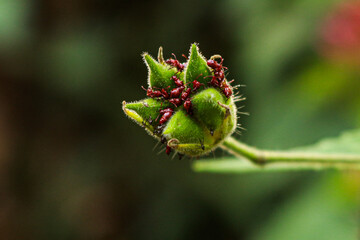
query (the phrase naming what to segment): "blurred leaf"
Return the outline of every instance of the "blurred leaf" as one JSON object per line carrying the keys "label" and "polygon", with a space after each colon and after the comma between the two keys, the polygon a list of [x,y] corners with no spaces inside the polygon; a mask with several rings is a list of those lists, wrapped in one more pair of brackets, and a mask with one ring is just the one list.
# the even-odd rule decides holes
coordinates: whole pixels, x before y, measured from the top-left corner
{"label": "blurred leaf", "polygon": [[28,41],[29,35],[31,29],[28,23],[30,15],[31,10],[32,10],[30,2],[25,0],[0,0],[0,46],[1,50],[7,51],[7,48],[16,49],[19,43],[23,43]]}
{"label": "blurred leaf", "polygon": [[330,182],[328,178],[323,179],[323,181],[317,182],[304,192],[299,193],[283,206],[277,209],[267,223],[265,227],[260,230],[256,231],[255,236],[251,239],[271,240],[275,239],[310,240],[335,240],[342,239],[346,240],[357,239],[356,206],[356,202],[344,199],[344,185],[338,176],[334,176]]}
{"label": "blurred leaf", "polygon": [[360,129],[356,129],[356,130],[347,131],[341,134],[339,137],[335,138],[330,138],[324,139],[320,141],[316,144],[307,147],[297,148],[294,150],[300,150],[310,152],[334,153],[340,153],[359,154],[360,152]]}

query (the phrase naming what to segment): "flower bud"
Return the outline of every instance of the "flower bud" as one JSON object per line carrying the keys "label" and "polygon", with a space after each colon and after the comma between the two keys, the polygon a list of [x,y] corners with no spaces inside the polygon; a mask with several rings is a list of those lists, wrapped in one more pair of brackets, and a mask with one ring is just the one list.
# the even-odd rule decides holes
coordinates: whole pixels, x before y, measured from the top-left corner
{"label": "flower bud", "polygon": [[[224,72],[226,68],[222,64],[223,60],[219,55],[215,55],[211,61],[207,61],[200,53],[196,44],[192,44],[187,62],[181,63],[176,57],[165,60],[163,58],[162,48],[160,47],[157,61],[147,54],[142,54],[149,71],[148,82],[148,89],[145,89],[149,98],[137,102],[129,103],[123,102],[123,109],[126,115],[145,128],[151,135],[160,140],[167,145],[167,154],[173,149],[181,154],[192,156],[199,156],[208,153],[213,150],[227,137],[233,133],[236,127],[236,108],[233,95],[233,90],[226,78]],[[221,62],[213,60],[216,58],[221,58]]]}

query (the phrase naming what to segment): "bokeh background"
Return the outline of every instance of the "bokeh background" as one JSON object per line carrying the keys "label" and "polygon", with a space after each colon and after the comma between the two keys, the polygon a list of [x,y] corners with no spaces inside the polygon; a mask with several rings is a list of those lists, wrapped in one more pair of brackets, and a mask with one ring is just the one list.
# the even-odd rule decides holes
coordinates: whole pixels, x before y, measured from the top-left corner
{"label": "bokeh background", "polygon": [[[360,127],[360,1],[310,0],[198,0],[173,1],[169,0],[137,1],[93,0],[0,0],[0,239],[243,239],[258,240],[277,239],[338,240],[359,239],[359,174],[347,172],[341,173],[332,172],[270,173],[231,175],[195,173],[191,170],[191,159],[171,160],[164,153],[157,155],[160,148],[152,150],[156,142],[145,131],[125,117],[121,109],[121,102],[138,100],[146,96],[140,86],[145,84],[147,71],[140,56],[144,50],[155,56],[160,45],[164,47],[165,56],[187,54],[191,43],[198,42],[202,53],[208,57],[217,53],[221,54],[230,70],[229,78],[247,87],[239,89],[247,98],[245,110],[251,114],[240,119],[246,129],[238,139],[263,148],[282,149],[311,144],[324,137],[333,137],[346,130]],[[216,151],[216,156],[224,155],[223,151]]]}

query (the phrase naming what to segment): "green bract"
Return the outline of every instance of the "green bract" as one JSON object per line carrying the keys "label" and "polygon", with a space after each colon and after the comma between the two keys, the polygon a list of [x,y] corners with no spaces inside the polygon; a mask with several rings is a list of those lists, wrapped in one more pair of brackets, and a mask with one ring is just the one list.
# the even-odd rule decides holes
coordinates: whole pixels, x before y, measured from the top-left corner
{"label": "green bract", "polygon": [[[148,133],[157,139],[167,144],[168,154],[171,148],[181,154],[192,156],[199,156],[208,153],[214,149],[227,137],[233,133],[236,127],[236,107],[234,101],[233,89],[225,77],[218,79],[219,84],[215,84],[211,81],[216,71],[223,71],[222,66],[217,70],[208,66],[207,61],[200,53],[196,44],[192,44],[187,62],[183,64],[179,67],[173,63],[178,60],[174,59],[165,61],[163,58],[162,48],[159,47],[158,62],[147,53],[143,53],[143,58],[148,68],[148,95],[150,97],[140,101],[129,103],[123,102],[123,109],[126,115],[145,128]],[[170,97],[170,91],[179,89],[180,95]],[[174,76],[180,80],[177,85],[172,77]],[[171,101],[177,97],[179,105]],[[188,95],[180,97],[188,91]]]}

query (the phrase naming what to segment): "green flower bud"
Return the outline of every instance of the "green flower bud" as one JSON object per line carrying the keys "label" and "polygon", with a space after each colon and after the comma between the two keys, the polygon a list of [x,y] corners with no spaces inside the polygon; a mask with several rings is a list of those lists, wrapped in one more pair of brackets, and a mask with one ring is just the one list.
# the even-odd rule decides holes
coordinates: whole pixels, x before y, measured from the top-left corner
{"label": "green flower bud", "polygon": [[[233,133],[236,127],[236,107],[234,101],[233,90],[229,83],[224,76],[224,68],[222,65],[222,58],[218,55],[213,56],[211,61],[207,61],[200,53],[196,44],[192,44],[190,51],[190,55],[186,63],[181,63],[175,58],[164,61],[162,47],[159,48],[158,61],[154,60],[148,53],[142,54],[149,71],[147,94],[149,98],[136,102],[130,103],[123,102],[123,109],[126,115],[145,128],[149,134],[167,144],[167,154],[173,149],[181,154],[192,156],[199,156],[208,153],[213,150],[227,137]],[[214,60],[214,58],[221,58],[221,63]]]}

